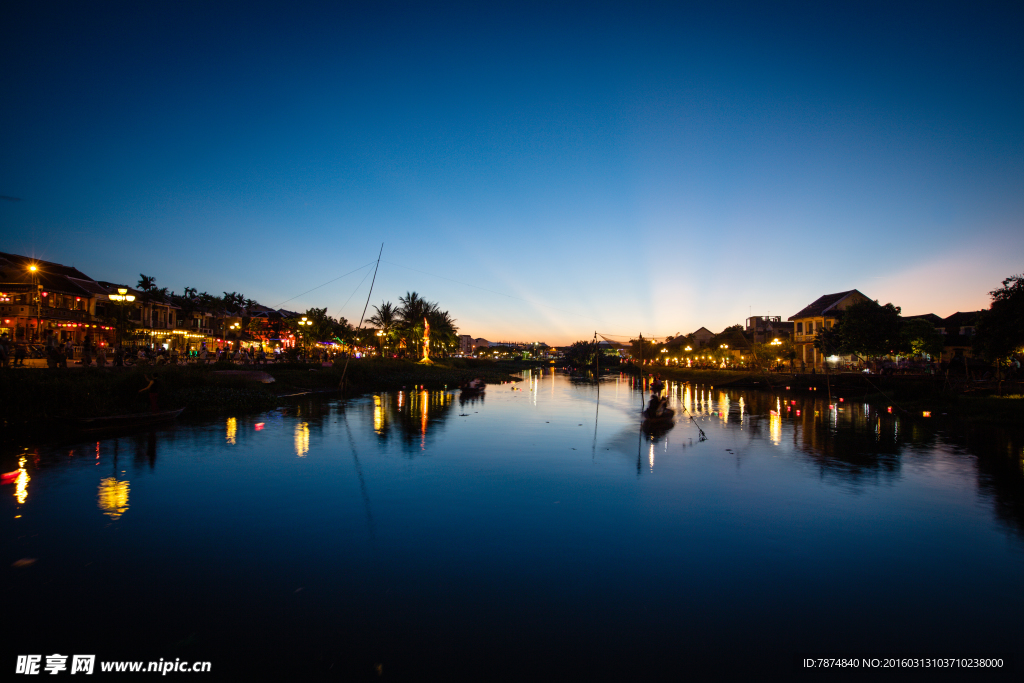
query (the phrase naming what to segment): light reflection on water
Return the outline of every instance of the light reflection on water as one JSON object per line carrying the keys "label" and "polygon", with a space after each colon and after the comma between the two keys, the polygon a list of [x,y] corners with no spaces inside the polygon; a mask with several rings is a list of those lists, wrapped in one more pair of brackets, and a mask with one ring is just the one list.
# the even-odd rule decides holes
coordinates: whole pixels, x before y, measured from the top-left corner
{"label": "light reflection on water", "polygon": [[[183,641],[181,656],[244,669],[253,648],[269,653],[260,664],[283,670],[301,660],[312,671],[357,672],[380,663],[415,675],[488,666],[487,661],[546,663],[582,670],[630,672],[642,653],[646,662],[678,665],[679,657],[728,657],[738,641],[761,656],[759,671],[787,666],[798,645],[801,652],[997,652],[1016,647],[1013,624],[1024,606],[1017,584],[1024,565],[1024,450],[1018,436],[979,431],[948,437],[920,420],[905,421],[847,397],[832,408],[814,392],[745,390],[667,382],[675,422],[653,433],[640,431],[641,385],[626,375],[609,375],[599,387],[589,378],[542,370],[517,386],[493,385],[481,396],[426,390],[385,392],[348,401],[307,401],[259,415],[239,415],[80,444],[45,446],[14,456],[19,471],[5,514],[13,557],[39,558],[20,572],[10,608],[37,615],[49,641],[29,627],[15,638],[20,651],[99,651],[121,660]],[[130,599],[133,609],[117,648],[88,626],[89,605]],[[59,608],[66,620],[47,620]]]}

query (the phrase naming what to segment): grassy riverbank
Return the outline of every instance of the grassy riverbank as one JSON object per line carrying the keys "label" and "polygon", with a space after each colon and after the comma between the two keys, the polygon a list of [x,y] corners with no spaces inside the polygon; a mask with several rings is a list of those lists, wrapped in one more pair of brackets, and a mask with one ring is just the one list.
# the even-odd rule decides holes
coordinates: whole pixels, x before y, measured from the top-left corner
{"label": "grassy riverbank", "polygon": [[[0,418],[5,427],[37,425],[69,418],[124,414],[148,410],[148,398],[138,391],[149,384],[143,374],[158,374],[161,383],[160,406],[166,408],[186,407],[190,413],[215,413],[272,409],[287,399],[281,397],[308,392],[337,392],[343,366],[324,367],[295,364],[271,365],[264,370],[276,381],[268,383],[242,377],[219,375],[218,371],[248,369],[227,363],[204,366],[181,366],[146,368],[93,368],[10,370],[0,372]],[[453,359],[428,365],[396,360],[352,360],[347,368],[346,393],[351,394],[422,386],[428,389],[454,388],[478,376],[490,383],[514,380],[512,374],[520,368],[512,364],[468,359]]]}

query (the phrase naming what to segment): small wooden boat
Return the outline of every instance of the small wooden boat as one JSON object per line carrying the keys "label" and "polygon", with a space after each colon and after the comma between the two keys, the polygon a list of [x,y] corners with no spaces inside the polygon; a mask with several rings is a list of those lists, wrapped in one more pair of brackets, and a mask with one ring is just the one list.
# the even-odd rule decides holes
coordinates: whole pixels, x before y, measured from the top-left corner
{"label": "small wooden boat", "polygon": [[89,418],[74,418],[71,422],[74,427],[80,431],[95,431],[118,428],[142,426],[175,420],[184,410],[184,407],[179,409],[153,412],[148,412]]}
{"label": "small wooden boat", "polygon": [[476,384],[473,381],[462,385],[460,388],[463,394],[470,395],[474,395],[484,393],[486,389],[486,385],[483,381]]}
{"label": "small wooden boat", "polygon": [[670,427],[674,424],[674,410],[670,409],[665,409],[660,415],[654,416],[644,416],[641,427],[646,431],[666,429]]}

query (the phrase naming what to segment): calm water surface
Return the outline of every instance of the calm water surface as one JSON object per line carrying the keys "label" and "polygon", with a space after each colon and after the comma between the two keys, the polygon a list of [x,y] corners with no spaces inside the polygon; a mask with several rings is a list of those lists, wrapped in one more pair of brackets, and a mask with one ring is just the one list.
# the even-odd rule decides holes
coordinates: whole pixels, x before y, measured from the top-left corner
{"label": "calm water surface", "polygon": [[462,402],[457,392],[404,391],[341,401],[309,401],[268,413],[180,423],[166,429],[52,445],[22,444],[4,455],[4,471],[24,470],[3,492],[9,661],[17,654],[97,654],[99,659],[209,659],[215,673],[270,671],[304,677],[523,677],[706,672],[807,676],[793,664],[802,655],[1000,655],[1020,673],[1020,619],[1024,611],[1024,449],[1016,436],[986,432],[952,435],[935,432],[928,420],[909,421],[846,399],[833,411],[817,392],[761,391],[668,384],[677,422],[653,436],[639,431],[640,395],[626,376],[607,376],[600,385],[544,369],[513,385],[491,386],[484,398]]}

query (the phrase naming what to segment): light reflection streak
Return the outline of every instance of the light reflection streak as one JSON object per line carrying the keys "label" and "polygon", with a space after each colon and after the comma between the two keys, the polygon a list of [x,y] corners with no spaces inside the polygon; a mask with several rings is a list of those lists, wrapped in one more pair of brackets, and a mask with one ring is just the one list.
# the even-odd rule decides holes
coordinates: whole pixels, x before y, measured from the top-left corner
{"label": "light reflection streak", "polygon": [[384,410],[382,401],[380,395],[374,395],[374,413],[373,417],[374,425],[374,431],[379,434],[383,434],[384,420]]}
{"label": "light reflection streak", "polygon": [[229,417],[226,422],[226,442],[231,445],[236,445],[237,423],[237,419],[234,417]]}
{"label": "light reflection streak", "polygon": [[649,447],[649,463],[650,471],[653,472],[655,453],[654,443],[652,442]]}
{"label": "light reflection streak", "polygon": [[25,467],[27,460],[24,456],[19,459],[19,464],[18,475],[15,481],[15,497],[19,505],[24,504],[27,499],[27,489],[28,483],[31,479]]}
{"label": "light reflection streak", "polygon": [[421,411],[421,450],[425,450],[425,437],[428,425],[429,394],[425,389],[420,393]]}
{"label": "light reflection streak", "polygon": [[308,422],[301,422],[296,424],[294,435],[294,445],[297,457],[305,457],[309,450],[310,434]]}
{"label": "light reflection streak", "polygon": [[101,480],[98,492],[98,507],[113,520],[119,519],[128,509],[129,487],[129,481],[120,481],[113,477],[109,477]]}

